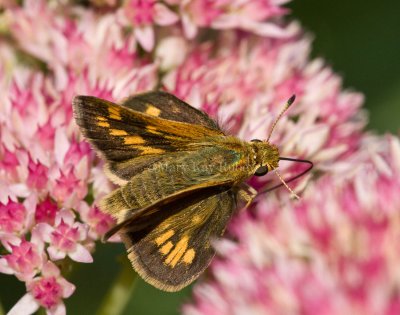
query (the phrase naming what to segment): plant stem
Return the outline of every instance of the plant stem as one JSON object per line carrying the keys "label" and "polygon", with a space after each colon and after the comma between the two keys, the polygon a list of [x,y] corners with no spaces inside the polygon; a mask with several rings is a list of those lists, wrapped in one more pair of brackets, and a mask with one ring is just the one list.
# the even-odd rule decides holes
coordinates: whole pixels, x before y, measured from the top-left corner
{"label": "plant stem", "polygon": [[131,266],[128,260],[125,258],[122,262],[122,269],[107,293],[96,314],[97,315],[120,315],[124,310],[133,293],[136,283],[137,278],[137,274],[133,271]]}

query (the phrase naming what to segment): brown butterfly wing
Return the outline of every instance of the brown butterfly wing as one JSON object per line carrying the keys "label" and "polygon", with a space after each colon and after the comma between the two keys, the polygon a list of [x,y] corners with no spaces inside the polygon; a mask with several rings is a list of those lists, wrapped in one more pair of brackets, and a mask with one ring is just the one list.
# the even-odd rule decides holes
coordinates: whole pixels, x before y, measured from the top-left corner
{"label": "brown butterfly wing", "polygon": [[[76,121],[84,135],[105,159],[108,165],[106,173],[115,183],[123,185],[135,174],[142,171],[157,162],[168,156],[177,156],[183,151],[188,152],[196,150],[194,144],[208,138],[223,135],[222,131],[199,125],[195,125],[184,122],[164,119],[104,100],[89,96],[79,96],[74,99],[74,112]],[[132,105],[136,103],[132,98],[128,103]]]}
{"label": "brown butterfly wing", "polygon": [[161,290],[170,291],[177,291],[188,285],[196,279],[210,263],[215,253],[211,241],[222,236],[235,207],[235,195],[231,190],[221,191],[214,189],[206,189],[175,201],[161,208],[157,212],[140,218],[133,224],[124,228],[120,234],[128,251],[128,256],[134,268],[143,279]]}
{"label": "brown butterfly wing", "polygon": [[204,112],[193,107],[169,93],[161,91],[154,91],[151,92],[140,94],[128,98],[120,104],[136,111],[138,111],[165,119],[199,125],[222,132],[217,123]]}

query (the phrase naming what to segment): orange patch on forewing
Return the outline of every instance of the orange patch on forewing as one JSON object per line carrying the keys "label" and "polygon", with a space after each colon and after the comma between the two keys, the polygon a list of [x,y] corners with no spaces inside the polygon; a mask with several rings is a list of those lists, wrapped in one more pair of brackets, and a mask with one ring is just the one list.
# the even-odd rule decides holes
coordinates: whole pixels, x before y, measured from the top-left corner
{"label": "orange patch on forewing", "polygon": [[185,253],[183,257],[183,262],[187,264],[191,264],[195,256],[195,250],[193,248],[189,248],[191,249],[188,249]]}
{"label": "orange patch on forewing", "polygon": [[120,112],[120,108],[119,110],[118,108],[109,106],[108,109],[109,113],[109,117],[112,119],[119,120],[121,120]]}
{"label": "orange patch on forewing", "polygon": [[146,104],[147,108],[145,112],[147,114],[152,116],[156,116],[157,118],[161,112],[162,111],[151,104]]}
{"label": "orange patch on forewing", "polygon": [[97,125],[100,127],[104,127],[109,128],[110,126],[111,125],[107,122],[107,118],[100,116],[98,116],[96,117],[97,121]]}
{"label": "orange patch on forewing", "polygon": [[156,244],[159,246],[161,245],[171,237],[175,234],[174,230],[170,229],[172,230],[169,230],[160,236],[155,239]]}
{"label": "orange patch on forewing", "polygon": [[138,147],[134,147],[142,151],[141,154],[147,155],[156,154],[160,154],[165,152],[165,150],[161,149],[154,148],[149,146],[142,146]]}
{"label": "orange patch on forewing", "polygon": [[154,134],[162,134],[156,130],[158,130],[157,127],[153,126],[146,126],[146,130],[151,133]]}
{"label": "orange patch on forewing", "polygon": [[100,121],[98,122],[97,123],[97,124],[100,128],[101,127],[109,128],[110,126],[110,124],[108,122],[104,121]]}
{"label": "orange patch on forewing", "polygon": [[172,248],[173,247],[173,243],[170,241],[169,240],[166,244],[161,247],[159,251],[164,255],[168,254]]}
{"label": "orange patch on forewing", "polygon": [[133,145],[144,144],[145,142],[145,141],[142,137],[138,136],[126,136],[128,137],[124,137],[124,144],[129,145]]}
{"label": "orange patch on forewing", "polygon": [[124,136],[128,134],[126,131],[117,129],[110,129],[110,134],[114,136]]}
{"label": "orange patch on forewing", "polygon": [[186,236],[184,236],[175,246],[174,248],[170,253],[165,261],[166,264],[172,266],[170,267],[175,267],[185,252],[187,248],[188,244],[188,237]]}

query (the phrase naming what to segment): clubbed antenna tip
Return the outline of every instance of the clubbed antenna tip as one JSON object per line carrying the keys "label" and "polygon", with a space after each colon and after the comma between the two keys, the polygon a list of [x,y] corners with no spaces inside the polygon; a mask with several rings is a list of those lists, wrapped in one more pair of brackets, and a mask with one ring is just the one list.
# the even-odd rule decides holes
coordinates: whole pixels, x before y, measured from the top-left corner
{"label": "clubbed antenna tip", "polygon": [[287,104],[289,106],[293,104],[296,98],[296,95],[294,94],[288,99]]}
{"label": "clubbed antenna tip", "polygon": [[294,102],[296,97],[294,93],[288,100],[285,105],[285,106],[281,112],[280,113],[275,120],[272,125],[267,139],[266,142],[269,142],[269,140],[276,125],[279,120],[286,111],[293,103]]}

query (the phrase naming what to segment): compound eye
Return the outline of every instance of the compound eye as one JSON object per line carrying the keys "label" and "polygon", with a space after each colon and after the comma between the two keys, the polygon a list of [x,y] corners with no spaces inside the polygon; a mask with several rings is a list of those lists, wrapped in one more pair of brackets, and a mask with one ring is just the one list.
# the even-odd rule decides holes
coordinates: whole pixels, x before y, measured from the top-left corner
{"label": "compound eye", "polygon": [[258,139],[254,139],[249,142],[262,142],[262,141]]}
{"label": "compound eye", "polygon": [[263,176],[267,174],[268,172],[268,167],[266,166],[263,166],[259,167],[256,171],[254,175],[257,176]]}

